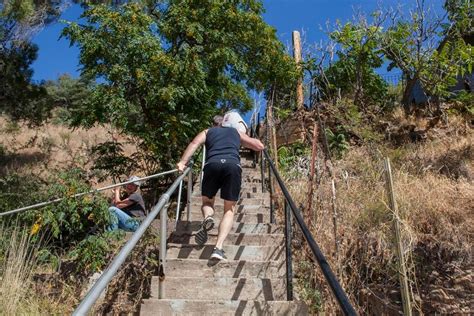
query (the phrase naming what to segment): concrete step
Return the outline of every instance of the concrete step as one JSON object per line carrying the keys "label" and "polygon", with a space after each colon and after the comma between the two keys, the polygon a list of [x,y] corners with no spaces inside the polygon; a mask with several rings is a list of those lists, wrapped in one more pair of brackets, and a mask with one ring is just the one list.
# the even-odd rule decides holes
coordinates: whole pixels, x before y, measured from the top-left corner
{"label": "concrete step", "polygon": [[248,168],[249,169],[243,169],[242,172],[242,177],[247,176],[253,177],[259,179],[261,179],[262,174],[261,173],[260,168],[256,169],[252,169]]}
{"label": "concrete step", "polygon": [[[188,277],[166,277],[165,282],[165,298],[170,299],[180,299],[203,300],[209,299],[218,300],[254,300],[277,301],[286,299],[286,283],[284,278],[271,279],[251,278],[210,278]],[[151,298],[158,298],[158,287],[159,281],[158,277],[152,277],[151,288]]]}
{"label": "concrete step", "polygon": [[[251,224],[239,223],[234,223],[230,233],[236,233],[259,234],[266,234],[283,233],[283,227],[275,224],[263,223],[255,223]],[[179,222],[177,226],[175,231],[179,233],[195,233],[199,228],[201,224],[201,220],[197,221],[183,221]],[[218,229],[216,224],[215,227],[208,233],[217,235]]]}
{"label": "concrete step", "polygon": [[[275,261],[284,260],[285,256],[284,246],[264,246],[230,245],[224,244],[224,249],[227,260],[267,261]],[[215,246],[211,245],[198,246],[186,244],[177,244],[169,243],[166,257],[172,259],[209,259]]]}
{"label": "concrete step", "polygon": [[[264,209],[265,213],[251,213],[239,212],[234,215],[234,222],[257,223],[270,223],[270,217],[269,210],[265,210]],[[190,213],[192,219],[198,219],[196,220],[202,219],[202,214],[200,210],[195,210]],[[218,225],[223,216],[223,212],[215,212],[213,217]]]}
{"label": "concrete step", "polygon": [[[260,189],[259,193],[260,191],[261,193],[262,184],[260,183],[255,183],[245,182],[241,184],[241,187],[242,191],[247,190],[254,190],[254,188],[258,190]],[[193,192],[201,192],[201,190],[200,183],[197,183],[193,188]]]}
{"label": "concrete step", "polygon": [[231,278],[281,278],[285,276],[286,270],[286,266],[285,261],[278,262],[274,261],[263,262],[257,261],[246,261],[242,260],[238,261],[212,261],[201,259],[167,259],[165,271],[165,275],[168,277],[182,277],[185,270],[191,273],[193,277],[210,278],[220,277]]}
{"label": "concrete step", "polygon": [[[237,234],[229,234],[225,241],[225,245],[266,246],[272,246],[283,245],[284,241],[284,234],[250,234],[241,233]],[[168,240],[169,243],[180,244],[185,244],[196,245],[194,239],[194,235],[189,233],[183,233],[173,232]],[[217,235],[213,234],[208,234],[209,238],[206,244],[211,245],[215,245],[217,241]]]}
{"label": "concrete step", "polygon": [[261,193],[263,192],[254,192],[246,190],[247,191],[241,191],[240,197],[241,199],[246,198],[260,198],[268,200],[270,199],[270,195],[269,192]]}
{"label": "concrete step", "polygon": [[[255,214],[260,213],[265,214],[263,213],[268,213],[270,212],[270,208],[266,206],[258,205],[245,205],[239,204],[241,205],[236,205],[234,210],[235,214],[242,213],[247,213],[245,214],[253,213]],[[190,205],[191,209],[190,208],[191,213],[199,213],[201,209],[201,205],[200,203],[198,204],[192,204]],[[223,205],[214,205],[215,215],[216,213],[220,213],[222,214],[224,209]],[[183,213],[184,214],[185,214],[187,210],[185,209]]]}
{"label": "concrete step", "polygon": [[297,301],[267,301],[245,300],[216,301],[214,300],[192,300],[164,299],[160,300],[156,299],[146,299],[141,308],[140,315],[148,316],[167,315],[223,315],[227,316],[242,315],[309,315],[307,306],[303,302]]}
{"label": "concrete step", "polygon": [[241,187],[256,186],[260,186],[261,188],[262,184],[260,178],[255,177],[249,178],[244,177],[242,178]]}
{"label": "concrete step", "polygon": [[[270,199],[258,198],[241,198],[237,201],[237,205],[269,205],[269,203]],[[199,196],[192,196],[191,199],[191,204],[194,205],[201,205],[203,199]],[[220,199],[216,199],[214,204],[217,205],[222,205],[224,204],[224,200],[219,198]]]}
{"label": "concrete step", "polygon": [[[258,206],[250,205],[240,205],[235,207],[234,212],[234,221],[238,221],[242,222],[243,219],[241,214],[248,215],[249,220],[259,223],[270,223],[270,208]],[[201,205],[191,205],[190,213],[190,217],[191,221],[202,221],[203,217],[201,209]],[[217,222],[222,218],[224,209],[223,205],[216,205],[214,208],[214,218]],[[182,213],[181,220],[187,220],[187,208]]]}
{"label": "concrete step", "polygon": [[[236,214],[239,213],[268,213],[270,209],[271,208],[267,205],[257,204],[236,204],[234,207],[234,211]],[[190,208],[191,212],[199,212],[201,209],[202,203],[194,203],[189,206],[191,207]],[[223,204],[215,204],[213,209],[217,212],[218,211],[222,212],[224,209]]]}

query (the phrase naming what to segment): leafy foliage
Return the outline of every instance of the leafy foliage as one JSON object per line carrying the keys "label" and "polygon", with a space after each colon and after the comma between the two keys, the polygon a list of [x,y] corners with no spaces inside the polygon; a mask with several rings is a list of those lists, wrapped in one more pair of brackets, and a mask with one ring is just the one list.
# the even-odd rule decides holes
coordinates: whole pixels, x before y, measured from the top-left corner
{"label": "leafy foliage", "polygon": [[104,173],[104,176],[99,176],[99,181],[103,181],[108,176],[112,176],[113,179],[118,180],[121,176],[129,174],[133,168],[134,162],[131,158],[125,156],[123,151],[122,144],[115,141],[108,141],[110,142],[105,142],[93,147],[90,153],[96,158],[94,164],[93,169],[105,172]]}
{"label": "leafy foliage", "polygon": [[0,48],[0,79],[1,83],[0,88],[0,113],[7,114],[15,120],[26,119],[33,123],[39,123],[49,116],[49,105],[47,101],[47,95],[45,90],[42,86],[31,84],[32,71],[30,67],[32,63],[37,57],[37,47],[33,44],[25,44],[20,47],[4,48]]}
{"label": "leafy foliage", "polygon": [[357,106],[366,107],[366,103],[375,103],[380,104],[385,96],[387,89],[387,85],[380,76],[373,71],[384,63],[378,45],[377,38],[381,29],[377,24],[369,25],[366,20],[362,20],[358,24],[348,23],[342,26],[338,24],[338,29],[330,34],[330,38],[340,45],[341,49],[337,52],[338,60],[327,69],[325,73],[326,78],[320,78],[319,81],[325,95],[334,96],[336,93],[335,89],[340,88],[342,94],[353,94]]}
{"label": "leafy foliage", "polygon": [[30,42],[31,37],[46,24],[55,20],[60,12],[60,1],[7,0],[5,0],[0,7],[0,114],[6,114],[16,120],[25,119],[34,124],[38,124],[48,117],[51,110],[45,89],[40,85],[31,82],[32,73],[31,64],[37,57],[38,46]]}
{"label": "leafy foliage", "polygon": [[74,110],[81,107],[90,94],[90,86],[93,84],[80,79],[75,79],[67,74],[63,74],[55,81],[51,80],[47,81],[43,85],[47,92],[49,97],[50,106],[56,110],[56,116],[60,123],[70,123],[74,115]]}
{"label": "leafy foliage", "polygon": [[278,147],[278,159],[280,166],[284,169],[294,165],[297,159],[302,156],[308,155],[310,150],[312,150],[302,143],[294,143],[294,144]]}
{"label": "leafy foliage", "polygon": [[110,252],[113,248],[113,242],[118,240],[121,235],[117,232],[105,232],[100,235],[90,235],[81,241],[69,252],[68,256],[77,262],[76,271],[87,271],[93,273],[101,270],[107,263],[106,259],[107,259]]}
{"label": "leafy foliage", "polygon": [[[67,197],[60,202],[42,208],[0,218],[0,224],[4,224],[3,229],[15,229],[11,224],[17,221],[28,227],[28,234],[32,236],[32,241],[42,240],[42,247],[39,252],[39,259],[41,263],[49,263],[58,268],[60,257],[67,253],[77,264],[77,269],[84,269],[88,272],[95,271],[103,266],[110,250],[110,242],[117,238],[116,234],[107,233],[103,231],[109,222],[108,203],[101,195],[88,195],[77,198],[66,198],[72,195],[91,190],[90,186],[82,175],[82,170],[77,169],[60,173],[57,177],[50,179],[52,185],[47,186],[37,178],[13,173],[0,178],[0,209],[7,211],[15,208],[61,197]],[[89,235],[94,231],[100,235]]]}
{"label": "leafy foliage", "polygon": [[[109,223],[108,203],[101,195],[86,195],[85,196],[76,198],[66,198],[57,203],[43,207],[43,209],[26,213],[24,216],[29,222],[34,222],[32,229],[32,234],[42,233],[51,236],[53,243],[58,243],[66,247],[75,240],[81,239],[85,237],[93,226],[104,227]],[[48,195],[53,198],[70,196],[77,193],[86,192],[91,190],[90,186],[82,176],[83,172],[79,169],[73,169],[66,172],[60,173],[58,178],[52,181],[52,185],[48,186]]]}
{"label": "leafy foliage", "polygon": [[[0,178],[0,210],[5,211],[11,210],[20,207],[36,203],[46,198],[46,194],[44,185],[38,178],[31,176],[25,176],[13,172],[1,177]],[[2,157],[8,153],[0,145],[0,163],[4,158]]]}
{"label": "leafy foliage", "polygon": [[144,139],[150,151],[154,152],[163,167],[171,166],[191,137],[199,130],[209,126],[210,118],[215,114],[219,107],[223,110],[231,107],[246,110],[251,106],[248,89],[267,90],[272,81],[290,78],[295,69],[290,57],[285,54],[282,44],[276,38],[275,31],[264,22],[261,16],[263,10],[260,1],[241,1],[225,2],[203,1],[174,1],[170,0],[158,5],[154,2],[147,5],[135,3],[126,4],[114,9],[103,5],[89,7],[82,17],[89,22],[85,25],[70,23],[62,34],[81,47],[80,61],[83,66],[82,75],[85,79],[92,80],[100,79],[101,83],[94,87],[88,102],[76,110],[75,125],[90,126],[96,122],[111,123],[126,133]]}
{"label": "leafy foliage", "polygon": [[334,155],[338,158],[341,158],[344,153],[349,149],[349,144],[346,137],[345,133],[341,130],[333,131],[330,129],[326,129],[326,136],[327,134],[329,148],[333,154]]}
{"label": "leafy foliage", "polygon": [[415,84],[418,80],[425,91],[429,96],[433,96],[433,101],[439,105],[439,99],[449,95],[449,88],[456,83],[458,76],[462,76],[467,72],[472,72],[472,66],[474,62],[474,50],[462,37],[467,34],[472,34],[473,29],[472,16],[473,8],[470,1],[461,0],[459,1],[447,1],[445,7],[448,11],[448,20],[444,21],[440,18],[431,16],[427,13],[424,1],[419,2],[409,17],[394,17],[392,23],[380,37],[380,48],[391,63],[390,68],[396,67],[402,70],[407,80],[407,83],[402,101],[407,110],[411,102],[410,95]]}

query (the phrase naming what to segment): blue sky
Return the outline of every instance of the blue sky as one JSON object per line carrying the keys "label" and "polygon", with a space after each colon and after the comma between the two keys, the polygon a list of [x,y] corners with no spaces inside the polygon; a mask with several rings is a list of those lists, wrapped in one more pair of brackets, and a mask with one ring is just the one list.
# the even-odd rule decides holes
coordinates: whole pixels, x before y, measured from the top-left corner
{"label": "blue sky", "polygon": [[[385,7],[401,5],[407,8],[415,5],[415,0],[358,0],[263,0],[265,11],[264,17],[265,21],[276,29],[278,37],[287,47],[291,47],[291,35],[293,30],[301,31],[303,43],[306,47],[326,38],[326,34],[320,28],[326,29],[326,24],[334,25],[337,20],[344,22],[350,21],[356,11],[368,13],[372,12],[380,6]],[[67,40],[59,37],[64,24],[59,22],[49,26],[36,35],[33,40],[39,47],[38,58],[33,64],[34,73],[33,80],[37,81],[55,79],[62,74],[67,73],[75,77],[79,76],[79,68],[78,61],[79,51],[77,47],[70,47]],[[60,18],[64,20],[77,21],[82,11],[79,5],[74,5],[67,9]],[[440,10],[444,0],[428,0],[429,4],[434,6],[435,10]]]}
{"label": "blue sky", "polygon": [[[279,38],[288,46],[291,42],[291,31],[297,30],[303,33],[305,43],[312,44],[325,38],[325,34],[319,29],[328,22],[334,24],[337,19],[343,22],[350,20],[356,9],[368,13],[374,11],[380,2],[383,6],[394,6],[401,3],[407,6],[413,4],[416,0],[385,0],[381,1],[369,0],[263,0],[266,11],[264,18],[269,24],[276,28]],[[38,81],[42,80],[55,79],[63,73],[68,73],[74,77],[78,77],[78,56],[79,52],[76,47],[70,47],[67,39],[58,39],[64,24],[56,23],[49,26],[35,36],[33,40],[39,47],[39,55],[33,66],[34,72],[33,79]],[[65,20],[76,21],[81,13],[81,8],[75,4],[65,11],[61,18]],[[441,7],[443,0],[429,0],[437,8]]]}

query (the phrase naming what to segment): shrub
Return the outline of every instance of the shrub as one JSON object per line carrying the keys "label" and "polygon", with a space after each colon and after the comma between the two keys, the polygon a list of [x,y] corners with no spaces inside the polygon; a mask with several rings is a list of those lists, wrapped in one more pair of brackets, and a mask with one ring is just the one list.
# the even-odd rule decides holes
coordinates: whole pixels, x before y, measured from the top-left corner
{"label": "shrub", "polygon": [[334,156],[340,159],[349,148],[349,144],[347,140],[346,136],[343,130],[341,129],[337,129],[334,133],[331,129],[326,129],[326,132],[329,148]]}
{"label": "shrub", "polygon": [[80,241],[68,255],[71,258],[77,263],[76,267],[76,271],[86,271],[90,273],[100,271],[107,263],[107,259],[109,254],[113,248],[113,241],[117,241],[121,235],[118,230],[115,232],[105,232],[99,235],[91,235]]}
{"label": "shrub", "polygon": [[105,227],[110,222],[110,216],[108,210],[108,204],[106,200],[103,196],[96,194],[90,194],[76,198],[72,197],[67,197],[79,193],[90,191],[91,187],[83,176],[84,172],[79,169],[73,169],[68,171],[60,173],[56,179],[51,179],[50,182],[53,183],[48,189],[48,195],[50,199],[64,197],[66,198],[57,203],[49,205],[40,210],[34,211],[24,214],[26,219],[33,224],[31,233],[35,235],[41,232],[47,235],[51,235],[53,243],[59,242],[63,246],[67,245],[72,242],[83,239],[89,232],[92,227]]}

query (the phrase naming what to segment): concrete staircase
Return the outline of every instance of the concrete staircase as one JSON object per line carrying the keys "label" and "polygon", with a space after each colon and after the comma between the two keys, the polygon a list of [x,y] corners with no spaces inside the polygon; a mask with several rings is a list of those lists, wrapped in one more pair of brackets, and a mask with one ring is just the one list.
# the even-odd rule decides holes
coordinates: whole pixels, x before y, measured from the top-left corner
{"label": "concrete staircase", "polygon": [[158,277],[153,277],[151,285],[151,297],[144,300],[141,309],[141,315],[302,315],[308,314],[307,306],[301,301],[286,301],[285,257],[283,228],[275,224],[270,224],[269,193],[262,193],[259,169],[251,168],[251,160],[242,159],[243,175],[243,188],[234,219],[233,229],[223,245],[228,260],[219,262],[209,259],[217,238],[217,228],[223,212],[223,201],[217,197],[215,218],[216,222],[215,228],[210,231],[208,243],[201,247],[195,245],[194,234],[199,228],[202,217],[200,209],[200,189],[199,184],[195,186],[191,203],[191,221],[181,221],[168,240],[165,287],[165,299],[158,299]]}

